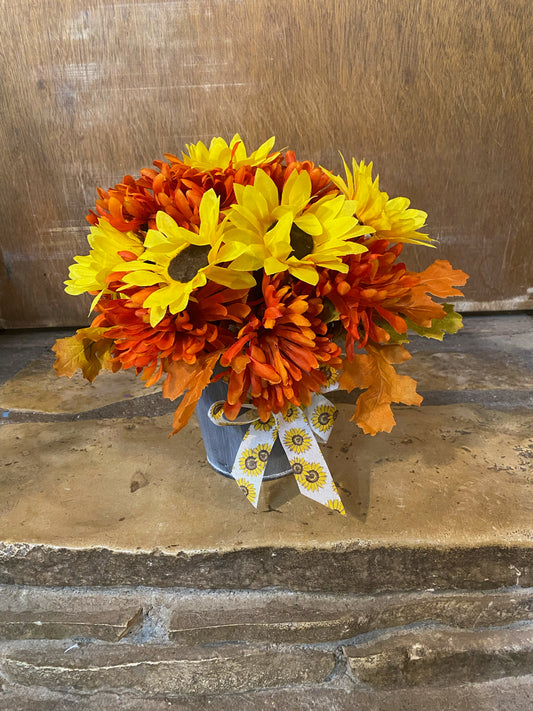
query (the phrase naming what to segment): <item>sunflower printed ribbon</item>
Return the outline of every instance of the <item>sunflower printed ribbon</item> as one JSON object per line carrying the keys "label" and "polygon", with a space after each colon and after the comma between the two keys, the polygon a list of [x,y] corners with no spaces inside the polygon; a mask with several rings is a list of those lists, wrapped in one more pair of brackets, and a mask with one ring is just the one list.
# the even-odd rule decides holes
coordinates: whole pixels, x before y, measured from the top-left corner
{"label": "sunflower printed ribbon", "polygon": [[[290,406],[285,415],[280,413],[272,416],[266,423],[261,422],[251,405],[234,421],[230,421],[225,418],[222,410],[223,402],[213,403],[208,415],[213,423],[222,426],[251,423],[239,447],[231,473],[239,486],[252,505],[257,507],[261,485],[272,448],[278,436],[289,461],[300,491],[304,495],[344,515],[345,510],[317,441],[324,443],[328,440],[337,412],[335,406],[321,394],[315,394],[312,399],[311,405],[305,408]],[[323,392],[334,390],[338,387],[336,382],[330,382]]]}

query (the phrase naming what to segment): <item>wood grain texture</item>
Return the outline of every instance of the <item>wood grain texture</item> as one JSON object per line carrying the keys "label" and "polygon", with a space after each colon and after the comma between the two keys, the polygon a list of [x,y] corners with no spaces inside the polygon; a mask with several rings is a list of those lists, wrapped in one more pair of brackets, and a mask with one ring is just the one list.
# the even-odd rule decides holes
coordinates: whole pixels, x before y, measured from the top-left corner
{"label": "wood grain texture", "polygon": [[135,174],[165,152],[180,152],[185,143],[220,135],[230,138],[237,130],[252,146],[276,134],[278,147],[291,146],[298,155],[340,170],[338,152],[373,161],[382,187],[392,195],[409,195],[413,205],[429,212],[429,232],[440,241],[438,252],[418,247],[405,250],[409,265],[420,269],[436,257],[447,258],[473,275],[466,291],[467,308],[523,308],[529,305],[526,292],[532,281],[529,240],[533,182],[531,137],[533,4],[528,0],[161,0],[157,2],[105,0],[25,0],[15,3],[0,0],[2,109],[0,143],[1,315],[6,328],[85,324],[89,299],[69,297],[61,289],[74,255],[87,253],[85,213],[94,203],[96,184],[107,188],[128,173]]}

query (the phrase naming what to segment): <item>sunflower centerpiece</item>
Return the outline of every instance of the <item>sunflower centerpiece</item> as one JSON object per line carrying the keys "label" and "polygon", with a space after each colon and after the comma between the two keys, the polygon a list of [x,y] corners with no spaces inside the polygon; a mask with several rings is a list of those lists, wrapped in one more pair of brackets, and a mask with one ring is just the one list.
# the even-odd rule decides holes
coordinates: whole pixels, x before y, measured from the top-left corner
{"label": "sunflower centerpiece", "polygon": [[460,296],[468,275],[440,259],[422,272],[409,271],[399,259],[404,243],[434,247],[433,240],[419,231],[425,224],[427,213],[411,208],[407,197],[389,198],[372,175],[373,165],[353,160],[342,177],[309,161],[298,161],[293,151],[273,151],[274,137],[249,154],[239,134],[228,143],[221,138],[188,146],[181,158],[171,155],[107,190],[98,189],[96,211],[90,211],[89,255],[76,257],[65,286],[67,294],[92,294],[93,323],[55,344],[57,374],[71,376],[78,368],[91,383],[102,368],[114,370],[133,368],[149,387],[163,378],[163,395],[172,400],[182,397],[173,421],[172,435],[184,427],[210,384],[217,384],[221,398],[209,407],[208,417],[215,427],[238,425],[241,433],[229,473],[255,507],[267,465],[278,448],[302,493],[339,512],[345,511],[318,443],[326,441],[337,413],[324,394],[333,389],[361,390],[352,419],[367,435],[390,431],[395,423],[391,403],[420,404],[414,379],[398,374],[393,366],[411,357],[405,348],[407,331],[438,339],[461,328],[461,318],[450,305],[438,303],[432,297]]}

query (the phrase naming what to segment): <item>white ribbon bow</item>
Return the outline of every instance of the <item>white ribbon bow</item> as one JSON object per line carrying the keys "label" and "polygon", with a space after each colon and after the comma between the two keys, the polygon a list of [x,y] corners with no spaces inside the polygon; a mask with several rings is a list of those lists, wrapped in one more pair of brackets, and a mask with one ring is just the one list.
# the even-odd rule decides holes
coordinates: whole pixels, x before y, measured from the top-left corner
{"label": "white ribbon bow", "polygon": [[[273,445],[278,437],[288,459],[300,491],[304,495],[344,515],[345,510],[317,441],[327,443],[337,412],[335,406],[321,394],[314,394],[310,406],[304,408],[291,405],[285,414],[272,415],[266,424],[260,420],[254,405],[243,405],[244,411],[233,421],[227,420],[223,413],[223,401],[214,403],[208,413],[212,422],[220,426],[250,424],[237,451],[231,474],[250,502],[256,508],[264,474]],[[331,379],[322,392],[329,392],[338,388],[337,380]]]}

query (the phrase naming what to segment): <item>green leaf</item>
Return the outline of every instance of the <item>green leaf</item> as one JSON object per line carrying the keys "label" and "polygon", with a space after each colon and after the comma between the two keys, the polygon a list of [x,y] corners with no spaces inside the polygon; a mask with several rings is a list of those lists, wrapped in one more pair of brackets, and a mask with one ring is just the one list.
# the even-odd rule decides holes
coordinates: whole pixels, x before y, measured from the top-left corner
{"label": "green leaf", "polygon": [[453,304],[441,304],[447,315],[440,319],[433,319],[430,327],[421,327],[406,317],[407,328],[421,336],[436,339],[442,341],[445,333],[453,334],[463,327],[462,316],[454,311]]}

